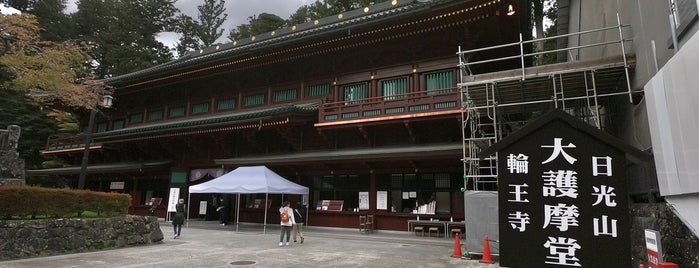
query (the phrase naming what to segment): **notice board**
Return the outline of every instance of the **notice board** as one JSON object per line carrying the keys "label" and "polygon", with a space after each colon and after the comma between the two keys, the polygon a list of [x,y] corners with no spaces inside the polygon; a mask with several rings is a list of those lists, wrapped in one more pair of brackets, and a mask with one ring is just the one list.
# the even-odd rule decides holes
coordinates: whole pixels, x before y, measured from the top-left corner
{"label": "notice board", "polygon": [[316,210],[335,211],[342,211],[344,200],[319,200],[316,207]]}

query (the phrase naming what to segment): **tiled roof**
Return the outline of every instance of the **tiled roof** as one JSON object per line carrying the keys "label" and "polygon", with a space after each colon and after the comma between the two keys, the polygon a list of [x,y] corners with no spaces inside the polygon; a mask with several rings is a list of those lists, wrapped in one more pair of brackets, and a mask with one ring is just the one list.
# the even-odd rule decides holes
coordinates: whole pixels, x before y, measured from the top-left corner
{"label": "tiled roof", "polygon": [[384,2],[360,9],[350,11],[346,13],[328,17],[294,26],[285,28],[229,43],[218,45],[201,50],[192,52],[172,61],[146,69],[115,77],[106,79],[106,83],[112,85],[118,85],[160,75],[165,72],[171,72],[206,64],[211,62],[248,54],[253,50],[264,48],[271,48],[292,42],[296,42],[339,31],[345,31],[348,26],[355,26],[373,23],[378,23],[390,18],[409,15],[418,12],[428,10],[441,3],[456,2],[453,0],[395,0]]}
{"label": "tiled roof", "polygon": [[343,161],[382,158],[404,158],[409,159],[431,157],[458,156],[462,153],[463,147],[463,143],[446,143],[442,144],[431,144],[404,146],[369,148],[354,148],[339,150],[332,150],[290,153],[274,155],[266,154],[267,155],[238,157],[225,159],[215,159],[215,164],[228,165],[234,165],[283,164],[307,162],[330,161],[334,160]]}
{"label": "tiled roof", "polygon": [[228,126],[233,126],[261,122],[264,120],[270,120],[284,115],[297,114],[316,114],[320,103],[319,101],[309,102],[267,107],[259,109],[240,111],[222,114],[178,120],[172,120],[160,123],[144,125],[97,133],[93,134],[93,137],[96,142],[146,136],[172,132],[183,132]]}
{"label": "tiled roof", "polygon": [[[87,166],[87,172],[94,174],[113,173],[124,172],[140,172],[145,169],[169,169],[173,162],[169,160],[162,160],[164,161],[144,162],[127,162]],[[81,170],[81,166],[73,166],[75,167],[51,168],[45,169],[27,170],[26,172],[28,176],[45,176],[68,175],[80,174]]]}

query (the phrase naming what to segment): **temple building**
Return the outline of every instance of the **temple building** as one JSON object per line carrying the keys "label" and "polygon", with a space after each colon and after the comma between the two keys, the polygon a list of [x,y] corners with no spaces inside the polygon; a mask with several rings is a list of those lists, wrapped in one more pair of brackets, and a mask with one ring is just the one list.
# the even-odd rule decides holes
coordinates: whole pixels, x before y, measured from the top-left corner
{"label": "temple building", "polygon": [[[171,62],[106,80],[114,89],[114,106],[97,115],[92,133],[85,186],[89,190],[126,192],[133,196],[133,213],[146,215],[150,198],[168,198],[169,189],[177,188],[185,195],[187,187],[213,178],[241,166],[264,165],[290,180],[310,188],[309,197],[270,196],[270,206],[277,207],[282,198],[307,203],[310,209],[310,225],[356,228],[358,212],[376,214],[376,229],[406,230],[406,218],[415,218],[418,209],[427,209],[434,218],[463,220],[464,216],[462,187],[473,187],[464,184],[462,109],[459,85],[462,73],[456,51],[520,41],[520,33],[531,27],[526,12],[516,12],[525,1],[492,0],[488,1],[418,1],[394,0],[189,53]],[[48,158],[63,158],[76,167],[30,171],[31,175],[63,176],[77,182],[84,145],[80,137],[50,140],[43,154]],[[250,195],[241,198],[240,222],[262,222],[263,214],[258,207],[263,195]],[[493,64],[485,64],[472,68],[479,73],[516,68],[520,61],[512,60]],[[470,61],[519,51],[517,47],[473,55]],[[327,210],[315,210],[324,201],[339,205]],[[191,203],[213,199],[207,195],[193,195]],[[368,193],[368,204],[360,204],[360,193]],[[156,213],[164,217],[166,208],[160,207]],[[191,210],[190,217],[197,217],[199,212]],[[226,195],[226,202],[235,203],[233,199]]]}

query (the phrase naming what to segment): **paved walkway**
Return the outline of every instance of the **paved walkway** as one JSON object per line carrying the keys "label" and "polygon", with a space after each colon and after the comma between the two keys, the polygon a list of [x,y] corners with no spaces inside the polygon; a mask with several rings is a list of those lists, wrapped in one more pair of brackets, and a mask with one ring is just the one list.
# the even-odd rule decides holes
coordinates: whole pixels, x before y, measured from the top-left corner
{"label": "paved walkway", "polygon": [[239,228],[237,233],[234,226],[219,226],[216,221],[189,220],[188,227],[183,228],[181,240],[171,237],[172,227],[170,223],[160,222],[165,238],[163,242],[151,245],[92,252],[0,262],[0,267],[24,268],[95,267],[311,267],[485,267],[489,268],[500,267],[496,264],[485,264],[478,261],[452,257],[455,243],[454,239],[418,237],[411,236],[405,232],[377,232],[373,234],[359,234],[358,230],[346,229],[309,227],[305,232],[305,240],[303,244],[291,242],[290,246],[278,247],[279,227],[275,225],[268,226],[264,232],[261,225],[249,225]]}

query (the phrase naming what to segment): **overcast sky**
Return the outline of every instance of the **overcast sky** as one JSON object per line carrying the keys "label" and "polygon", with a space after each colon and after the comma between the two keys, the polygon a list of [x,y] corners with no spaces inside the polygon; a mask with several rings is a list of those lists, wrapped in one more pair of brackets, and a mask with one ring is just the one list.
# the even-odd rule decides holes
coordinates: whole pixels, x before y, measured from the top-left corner
{"label": "overcast sky", "polygon": [[[312,2],[312,0],[226,0],[225,3],[226,10],[225,11],[228,15],[227,19],[223,26],[225,28],[222,36],[217,42],[226,43],[230,41],[227,38],[229,30],[236,27],[241,24],[248,23],[248,17],[265,13],[273,14],[286,19],[301,6]],[[183,13],[197,19],[198,13],[197,6],[202,5],[204,0],[177,0],[174,5]],[[177,34],[173,33],[161,33],[159,40],[172,48],[178,40]],[[77,9],[76,0],[69,0],[67,9],[67,13],[74,13]]]}

